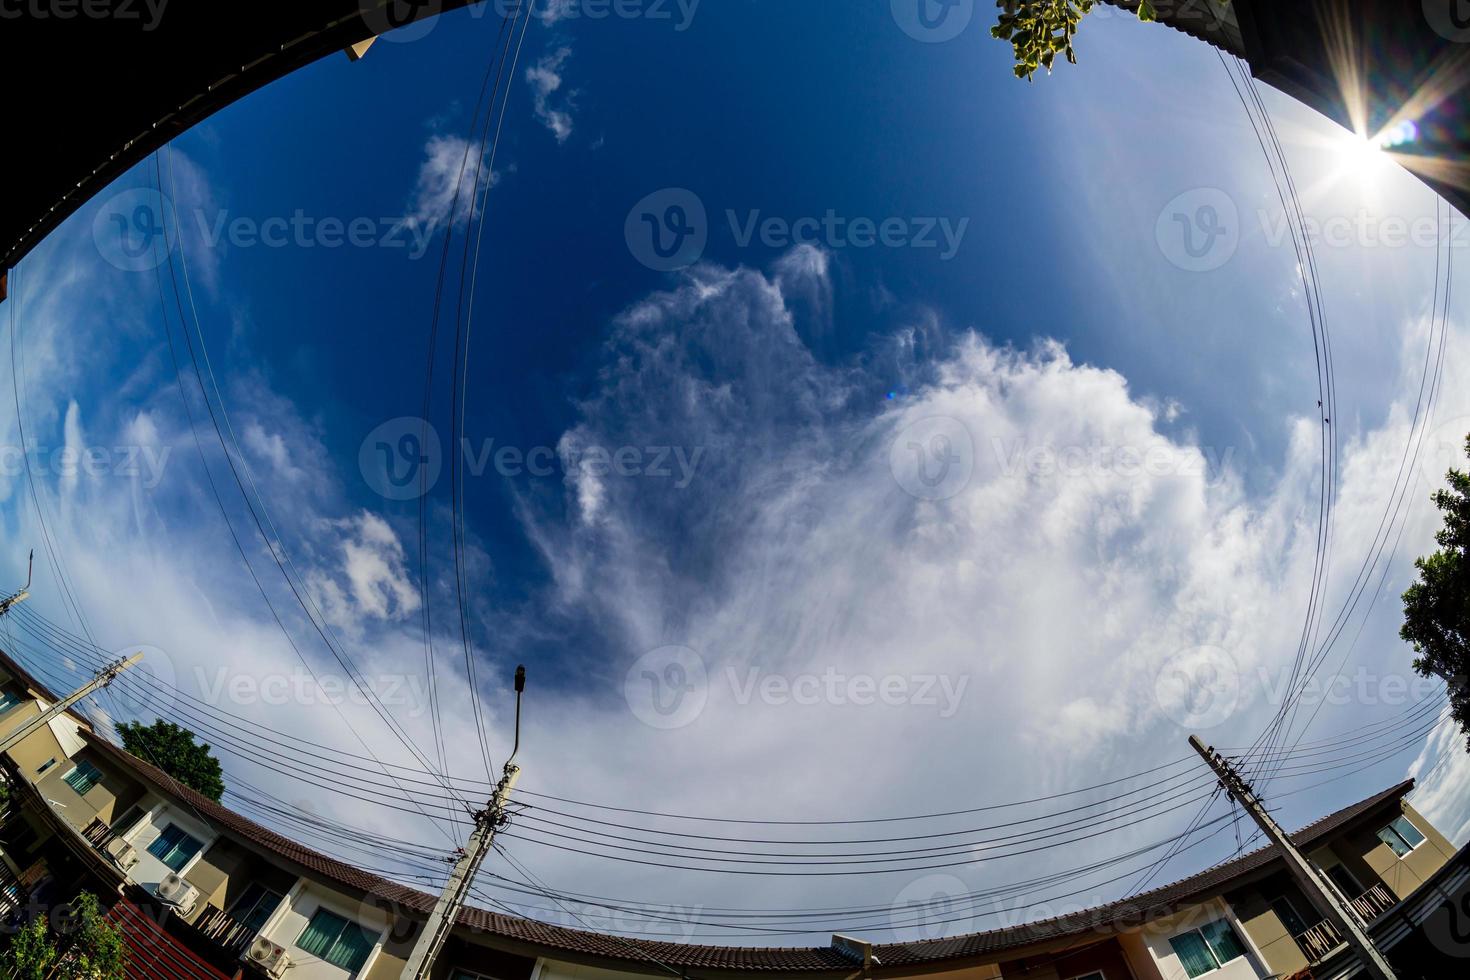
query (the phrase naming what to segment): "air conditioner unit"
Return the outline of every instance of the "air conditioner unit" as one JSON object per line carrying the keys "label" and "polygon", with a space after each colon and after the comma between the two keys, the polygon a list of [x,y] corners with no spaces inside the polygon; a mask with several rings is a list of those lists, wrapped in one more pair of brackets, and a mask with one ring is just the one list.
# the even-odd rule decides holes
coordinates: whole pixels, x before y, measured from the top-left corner
{"label": "air conditioner unit", "polygon": [[125,840],[121,838],[114,838],[106,844],[104,851],[119,869],[126,871],[133,867],[138,861],[137,851]]}
{"label": "air conditioner unit", "polygon": [[178,914],[187,916],[193,909],[199,897],[198,889],[176,873],[171,872],[160,881],[156,889],[156,894],[159,899],[175,907]]}
{"label": "air conditioner unit", "polygon": [[289,965],[289,957],[284,948],[263,937],[258,937],[247,947],[244,959],[258,967],[273,978],[280,977]]}

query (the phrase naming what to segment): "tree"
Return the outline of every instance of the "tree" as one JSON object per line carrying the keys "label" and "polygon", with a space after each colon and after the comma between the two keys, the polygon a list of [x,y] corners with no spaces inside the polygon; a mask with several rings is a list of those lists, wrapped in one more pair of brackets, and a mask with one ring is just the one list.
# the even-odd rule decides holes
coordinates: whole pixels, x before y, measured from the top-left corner
{"label": "tree", "polygon": [[150,727],[138,722],[117,723],[116,728],[127,751],[152,764],[203,795],[217,802],[221,799],[225,788],[220,763],[211,753],[209,744],[198,744],[192,731],[158,718]]}
{"label": "tree", "polygon": [[[1467,750],[1470,750],[1470,687],[1465,683],[1470,674],[1470,472],[1452,469],[1447,472],[1448,487],[1437,490],[1432,499],[1444,517],[1444,525],[1436,535],[1439,550],[1414,562],[1420,577],[1403,595],[1404,622],[1399,633],[1419,655],[1412,664],[1417,672],[1426,677],[1439,676],[1448,682],[1452,714],[1467,737]],[[1466,437],[1465,452],[1470,458],[1470,436]]]}
{"label": "tree", "polygon": [[[1015,77],[1030,80],[1038,67],[1050,72],[1057,54],[1063,54],[1069,63],[1076,64],[1073,39],[1080,21],[1095,5],[1095,0],[996,0],[1001,12],[991,33],[994,38],[1008,41],[1013,45]],[[1157,14],[1152,0],[1140,0],[1137,9],[1138,20],[1155,22]]]}
{"label": "tree", "polygon": [[[117,926],[107,919],[96,896],[83,891],[74,901],[53,911],[49,924],[46,916],[38,917],[14,935],[0,960],[0,968],[15,980],[125,980],[128,954],[127,946]],[[62,940],[63,951],[58,950],[57,938]]]}

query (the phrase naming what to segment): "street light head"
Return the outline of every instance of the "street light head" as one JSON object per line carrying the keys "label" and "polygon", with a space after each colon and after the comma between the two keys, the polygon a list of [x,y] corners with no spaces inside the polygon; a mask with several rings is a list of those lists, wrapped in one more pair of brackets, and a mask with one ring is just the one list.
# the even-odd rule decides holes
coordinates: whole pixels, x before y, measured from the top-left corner
{"label": "street light head", "polygon": [[519,694],[524,691],[525,683],[525,667],[522,665],[518,665],[515,672],[514,679],[514,691]]}

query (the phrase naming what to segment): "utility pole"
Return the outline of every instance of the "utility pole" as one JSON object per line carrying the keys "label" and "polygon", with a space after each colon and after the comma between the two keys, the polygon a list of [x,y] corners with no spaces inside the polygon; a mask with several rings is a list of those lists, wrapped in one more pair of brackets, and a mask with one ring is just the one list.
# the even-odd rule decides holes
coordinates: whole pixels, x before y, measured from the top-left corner
{"label": "utility pole", "polygon": [[517,666],[514,679],[516,698],[515,737],[513,750],[503,767],[503,773],[486,807],[474,814],[474,828],[401,974],[401,980],[429,980],[435,961],[446,941],[465,902],[477,871],[490,850],[496,833],[508,821],[505,806],[520,773],[520,767],[514,764],[519,744],[520,704],[525,682],[525,667]]}
{"label": "utility pole", "polygon": [[96,673],[91,680],[9,734],[0,739],[0,753],[6,752],[68,709],[74,704],[99,689],[108,686],[122,672],[143,659],[143,653],[138,653],[131,657],[110,663]]}
{"label": "utility pole", "polygon": [[15,605],[29,598],[29,588],[32,578],[34,552],[32,549],[28,562],[28,576],[26,586],[13,595],[0,599],[0,616],[4,615]]}
{"label": "utility pole", "polygon": [[1230,796],[1242,806],[1271,841],[1307,897],[1328,922],[1332,923],[1344,941],[1355,949],[1368,974],[1378,980],[1398,980],[1390,965],[1374,944],[1353,910],[1328,881],[1299,851],[1230,762],[1210,747],[1206,747],[1197,736],[1190,735],[1190,744],[1218,776],[1221,784]]}

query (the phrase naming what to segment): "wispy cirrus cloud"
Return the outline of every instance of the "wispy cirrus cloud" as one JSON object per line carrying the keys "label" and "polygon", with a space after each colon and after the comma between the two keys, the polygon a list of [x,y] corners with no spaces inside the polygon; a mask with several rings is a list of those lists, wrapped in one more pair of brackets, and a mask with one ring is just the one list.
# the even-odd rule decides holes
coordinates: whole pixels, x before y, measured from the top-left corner
{"label": "wispy cirrus cloud", "polygon": [[575,92],[562,93],[564,81],[563,70],[572,53],[570,46],[563,45],[543,56],[526,71],[525,77],[531,89],[534,114],[554,136],[558,143],[565,143],[572,134],[574,126],[573,113]]}

